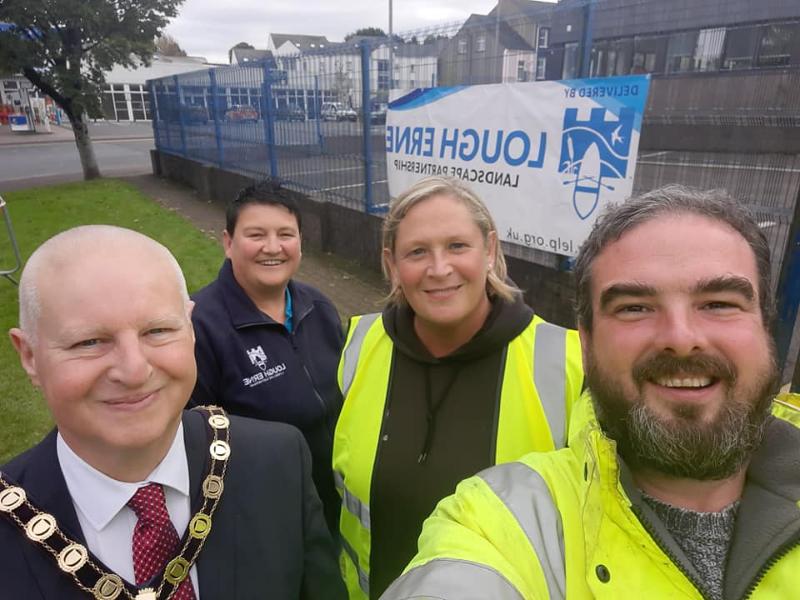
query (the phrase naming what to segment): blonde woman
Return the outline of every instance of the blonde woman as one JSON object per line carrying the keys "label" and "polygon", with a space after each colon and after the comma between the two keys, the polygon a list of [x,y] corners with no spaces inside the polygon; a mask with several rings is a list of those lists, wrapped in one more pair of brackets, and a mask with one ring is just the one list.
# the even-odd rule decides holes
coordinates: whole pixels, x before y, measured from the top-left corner
{"label": "blonde woman", "polygon": [[384,312],[352,318],[338,373],[344,404],[336,429],[333,454],[334,474],[343,501],[340,522],[344,574],[351,598],[378,598],[414,555],[422,523],[440,499],[452,493],[458,481],[492,465],[513,460],[529,452],[552,450],[564,446],[571,405],[580,395],[583,377],[577,332],[546,323],[523,303],[519,290],[509,284],[495,225],[484,203],[458,180],[433,176],[420,181],[395,200],[383,225],[383,267],[392,288]]}

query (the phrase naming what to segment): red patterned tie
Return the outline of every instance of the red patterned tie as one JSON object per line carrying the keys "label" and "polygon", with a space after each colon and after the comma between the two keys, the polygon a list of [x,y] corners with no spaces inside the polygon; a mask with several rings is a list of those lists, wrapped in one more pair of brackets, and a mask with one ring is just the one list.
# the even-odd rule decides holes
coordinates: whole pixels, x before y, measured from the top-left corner
{"label": "red patterned tie", "polygon": [[[153,483],[138,489],[127,505],[136,513],[138,521],[134,529],[132,540],[132,548],[134,571],[137,585],[142,585],[161,572],[168,561],[176,556],[179,546],[179,539],[174,526],[171,521],[166,506],[164,493],[160,484]],[[191,580],[188,575],[172,598],[178,600],[195,600],[195,594]],[[154,582],[155,586],[161,582]]]}

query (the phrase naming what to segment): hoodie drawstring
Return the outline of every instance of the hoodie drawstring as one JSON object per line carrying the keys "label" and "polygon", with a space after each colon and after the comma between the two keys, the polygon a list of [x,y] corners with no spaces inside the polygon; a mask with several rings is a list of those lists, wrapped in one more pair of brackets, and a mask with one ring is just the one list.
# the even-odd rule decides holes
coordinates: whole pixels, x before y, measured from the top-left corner
{"label": "hoodie drawstring", "polygon": [[456,367],[455,371],[440,395],[438,402],[434,403],[432,398],[431,365],[426,366],[426,392],[425,396],[427,408],[426,415],[426,431],[423,446],[418,459],[418,465],[426,462],[432,443],[435,432],[436,420],[437,413],[447,397],[459,374],[460,368],[460,364]]}

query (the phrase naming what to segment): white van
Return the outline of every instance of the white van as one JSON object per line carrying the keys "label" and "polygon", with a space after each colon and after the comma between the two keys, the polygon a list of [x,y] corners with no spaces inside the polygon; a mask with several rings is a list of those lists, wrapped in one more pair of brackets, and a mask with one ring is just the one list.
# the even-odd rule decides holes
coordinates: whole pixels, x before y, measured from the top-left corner
{"label": "white van", "polygon": [[324,102],[321,107],[320,114],[322,120],[329,121],[357,121],[357,114],[355,110],[346,106],[340,102]]}

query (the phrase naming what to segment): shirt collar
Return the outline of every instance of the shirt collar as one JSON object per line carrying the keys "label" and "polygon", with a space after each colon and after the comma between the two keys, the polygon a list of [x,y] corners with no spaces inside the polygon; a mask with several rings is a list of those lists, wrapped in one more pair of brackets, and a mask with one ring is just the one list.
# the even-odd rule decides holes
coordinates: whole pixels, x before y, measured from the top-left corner
{"label": "shirt collar", "polygon": [[58,460],[73,502],[78,510],[82,513],[97,531],[103,530],[120,511],[139,488],[150,483],[157,483],[171,488],[188,498],[189,494],[189,477],[188,466],[184,444],[183,425],[180,421],[171,446],[165,457],[148,476],[144,481],[135,483],[121,482],[107,476],[88,464],[70,448],[59,433],[56,439]]}

